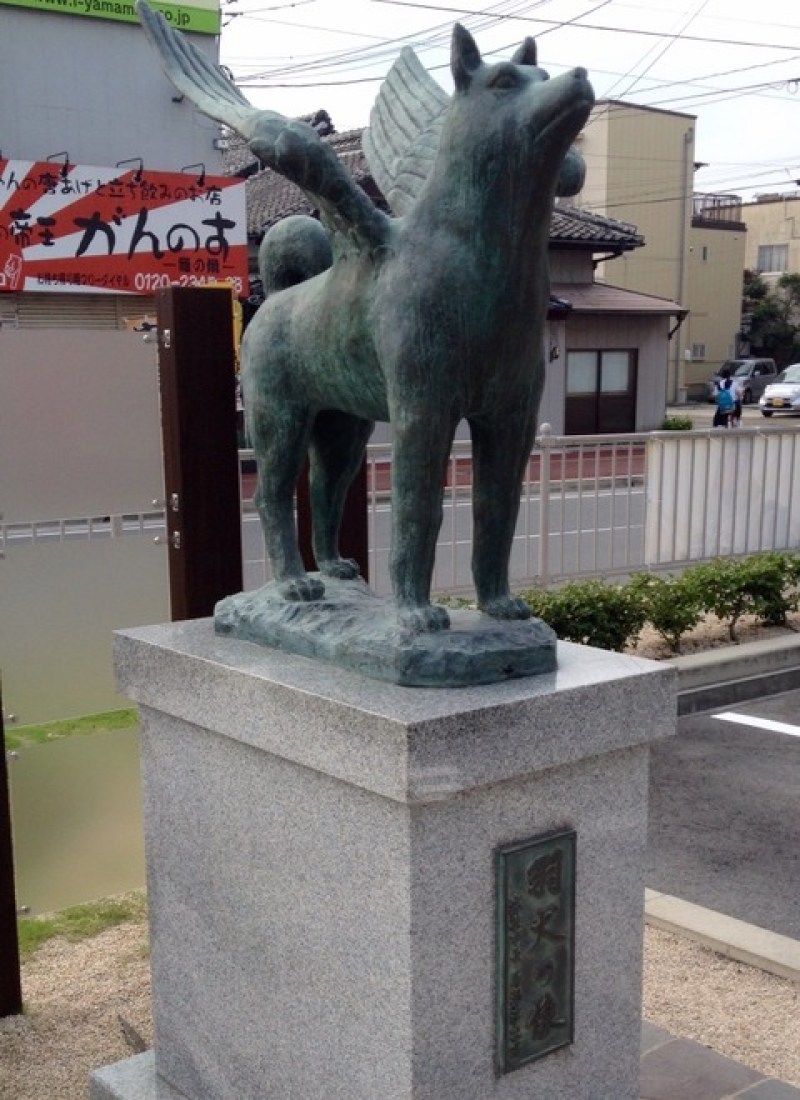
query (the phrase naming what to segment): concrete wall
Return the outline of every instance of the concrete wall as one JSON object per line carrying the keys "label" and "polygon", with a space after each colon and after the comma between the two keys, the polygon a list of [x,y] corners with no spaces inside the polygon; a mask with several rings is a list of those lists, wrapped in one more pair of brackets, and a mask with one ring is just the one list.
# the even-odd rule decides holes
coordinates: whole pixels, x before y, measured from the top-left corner
{"label": "concrete wall", "polygon": [[[11,159],[45,160],[49,156],[66,150],[71,163],[108,166],[132,157],[143,157],[145,169],[174,171],[201,161],[209,174],[221,171],[221,157],[213,143],[219,132],[215,123],[198,113],[188,101],[172,102],[176,93],[138,25],[3,6],[0,39],[0,73],[2,77],[2,156]],[[210,60],[218,60],[218,39],[208,35],[191,35],[192,40]]]}
{"label": "concrete wall", "polygon": [[134,332],[61,329],[0,331],[0,634],[0,655],[6,712],[25,724],[124,706],[115,690],[111,663],[112,631],[118,627],[164,620],[170,616],[166,546],[153,541],[160,528],[136,519],[154,510],[153,501],[163,498],[163,471],[155,346]]}

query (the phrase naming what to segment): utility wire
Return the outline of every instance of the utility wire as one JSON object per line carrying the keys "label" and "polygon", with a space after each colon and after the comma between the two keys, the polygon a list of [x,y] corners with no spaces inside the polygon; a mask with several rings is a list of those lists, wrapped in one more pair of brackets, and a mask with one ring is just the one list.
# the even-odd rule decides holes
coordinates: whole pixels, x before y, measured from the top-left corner
{"label": "utility wire", "polygon": [[[501,3],[477,12],[455,7],[415,3],[410,0],[373,0],[373,2],[433,11],[443,11],[468,17],[473,22],[475,31],[496,25],[504,20],[521,20],[524,16],[528,21],[547,24],[547,28],[540,32],[539,36],[570,26],[607,32],[650,35],[666,41],[665,49],[680,40],[723,45],[730,45],[798,51],[800,47],[785,44],[745,42],[735,40],[688,35],[682,32],[666,34],[629,28],[601,26],[577,22],[582,18],[606,4],[608,0],[567,21],[541,20],[529,14],[542,4],[515,4]],[[444,45],[450,33],[450,23],[391,39],[383,40],[374,46],[361,47],[308,61],[294,62],[248,74],[250,80],[265,79],[279,75],[300,74],[310,75],[312,71],[323,72],[352,66],[357,61],[360,67],[376,64],[395,54],[400,45],[411,42],[421,52]],[[354,77],[351,83],[365,83],[364,78]],[[347,80],[336,80],[336,86],[347,85]],[[308,26],[308,30],[330,30],[332,29]],[[432,71],[447,67],[443,64],[432,67]],[[281,20],[282,25],[300,25]],[[296,87],[308,87],[306,83],[298,83]],[[292,84],[281,84],[280,87],[292,87]],[[489,21],[482,23],[478,17]]]}
{"label": "utility wire", "polygon": [[[630,82],[621,94],[622,96],[629,95],[633,89],[641,80],[669,50],[676,42],[677,38],[664,36],[665,40],[659,49],[655,46],[648,50],[641,60],[645,61],[649,55],[653,54],[652,58],[646,68],[641,72],[635,75],[634,79]],[[679,37],[688,28],[707,5],[710,0],[702,0],[699,9],[695,12],[689,15],[680,28]],[[626,76],[633,75],[634,66]]]}
{"label": "utility wire", "polygon": [[[796,50],[800,47],[783,43],[768,43],[736,40],[703,36],[659,32],[645,29],[581,23],[576,25],[579,29],[590,30],[604,33],[629,34],[662,38],[666,37],[677,40],[752,48],[769,48],[779,50]],[[373,0],[373,2],[402,7],[406,7],[431,11],[445,11],[459,15],[477,14],[466,9],[445,6],[424,4],[410,0]],[[533,19],[532,22],[545,23],[557,30],[565,25],[562,21],[552,20]]]}

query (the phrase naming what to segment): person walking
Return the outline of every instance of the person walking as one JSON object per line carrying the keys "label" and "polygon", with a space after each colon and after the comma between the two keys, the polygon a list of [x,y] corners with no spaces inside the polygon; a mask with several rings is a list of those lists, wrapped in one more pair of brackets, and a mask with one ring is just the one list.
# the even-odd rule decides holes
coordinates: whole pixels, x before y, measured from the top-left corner
{"label": "person walking", "polygon": [[715,387],[715,400],[716,408],[713,423],[713,427],[731,427],[731,419],[735,409],[735,397],[734,384],[728,368],[723,368]]}
{"label": "person walking", "polygon": [[734,408],[729,419],[729,427],[739,427],[741,423],[743,398],[745,387],[744,381],[734,375],[730,380],[734,399]]}

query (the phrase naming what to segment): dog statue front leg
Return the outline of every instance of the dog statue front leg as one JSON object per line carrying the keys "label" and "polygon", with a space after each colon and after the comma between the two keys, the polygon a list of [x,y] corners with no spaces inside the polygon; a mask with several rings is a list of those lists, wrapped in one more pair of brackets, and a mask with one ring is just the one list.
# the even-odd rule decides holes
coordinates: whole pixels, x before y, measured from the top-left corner
{"label": "dog statue front leg", "polygon": [[479,610],[495,618],[513,620],[530,618],[530,610],[523,599],[512,595],[509,588],[509,564],[519,509],[521,488],[533,441],[534,415],[526,412],[521,401],[518,407],[489,418],[471,420],[473,451],[473,574]]}
{"label": "dog statue front leg", "polygon": [[450,621],[446,608],[431,604],[430,595],[437,539],[442,520],[443,487],[454,429],[449,423],[431,420],[430,410],[420,410],[412,415],[404,408],[401,420],[394,422],[392,481],[392,542],[390,565],[393,593],[401,626],[416,633],[440,631],[449,627]]}

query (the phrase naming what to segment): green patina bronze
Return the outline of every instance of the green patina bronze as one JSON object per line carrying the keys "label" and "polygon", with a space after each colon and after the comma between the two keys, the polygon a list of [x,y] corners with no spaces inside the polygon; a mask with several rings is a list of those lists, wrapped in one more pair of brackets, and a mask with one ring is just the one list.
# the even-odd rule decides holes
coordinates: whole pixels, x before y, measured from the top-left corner
{"label": "green patina bronze", "polygon": [[[139,15],[173,83],[205,113],[241,133],[261,162],[301,186],[319,210],[324,229],[312,219],[290,218],[267,234],[259,260],[269,294],[245,333],[242,349],[242,385],[248,423],[259,469],[256,500],[273,574],[267,602],[315,603],[324,600],[326,578],[356,580],[357,566],[339,555],[338,536],[345,494],[360,464],[375,420],[390,421],[393,429],[391,575],[393,602],[385,614],[385,635],[402,639],[439,632],[446,648],[450,616],[430,598],[437,535],[441,524],[445,473],[456,425],[466,418],[473,444],[473,574],[479,612],[498,620],[525,620],[531,612],[509,589],[509,558],[544,379],[543,330],[549,298],[547,247],[554,196],[577,193],[583,182],[583,161],[570,145],[587,119],[594,95],[583,68],[552,79],[537,65],[535,43],[527,38],[509,61],[485,64],[471,35],[458,24],[453,30],[451,67],[456,89],[450,98],[425,71],[411,50],[403,50],[381,89],[363,140],[370,167],[395,216],[378,210],[310,125],[250,106],[228,78],[142,2]],[[295,484],[308,454],[316,573],[307,574],[298,549],[293,512]],[[544,650],[538,671],[554,668],[555,645],[538,634],[530,642]],[[233,634],[240,609],[226,602],[217,626]],[[524,673],[501,663],[497,677]]]}

